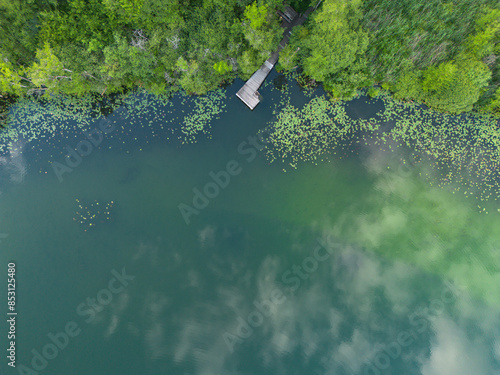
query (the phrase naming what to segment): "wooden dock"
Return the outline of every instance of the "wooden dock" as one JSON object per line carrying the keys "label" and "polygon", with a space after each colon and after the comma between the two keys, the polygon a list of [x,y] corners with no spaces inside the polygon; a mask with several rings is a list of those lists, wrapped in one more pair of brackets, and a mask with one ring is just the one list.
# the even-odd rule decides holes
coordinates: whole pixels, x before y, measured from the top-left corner
{"label": "wooden dock", "polygon": [[278,60],[279,52],[285,47],[289,40],[292,28],[303,23],[313,8],[308,9],[300,18],[293,8],[286,6],[284,12],[278,12],[283,19],[282,26],[285,29],[283,38],[280,43],[277,50],[272,53],[271,55],[255,73],[250,77],[242,88],[237,92],[236,96],[240,99],[252,110],[260,103],[261,97],[258,90],[273,68]]}
{"label": "wooden dock", "polygon": [[258,90],[276,63],[278,59],[278,52],[274,51],[270,58],[266,60],[262,66],[251,76],[242,88],[238,91],[236,95],[252,110],[259,104],[260,100],[260,95]]}

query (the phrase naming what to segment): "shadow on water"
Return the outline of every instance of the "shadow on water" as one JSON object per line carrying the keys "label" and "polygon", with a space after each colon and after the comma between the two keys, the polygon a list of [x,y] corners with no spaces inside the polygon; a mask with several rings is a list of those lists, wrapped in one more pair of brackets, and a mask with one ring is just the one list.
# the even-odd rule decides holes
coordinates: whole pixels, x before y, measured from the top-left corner
{"label": "shadow on water", "polygon": [[286,76],[281,74],[279,75],[273,79],[273,82],[274,88],[280,91],[284,91],[285,90],[287,85],[288,85],[288,80]]}
{"label": "shadow on water", "polygon": [[126,168],[126,169],[118,181],[119,184],[129,184],[137,181],[137,180],[141,174],[141,168],[137,166],[131,166]]}
{"label": "shadow on water", "polygon": [[378,120],[381,119],[377,115],[378,112],[382,112],[384,109],[384,104],[382,100],[375,98],[371,98],[368,96],[361,96],[348,102],[346,106],[346,112],[349,117],[354,118],[358,118],[367,119],[374,118]]}

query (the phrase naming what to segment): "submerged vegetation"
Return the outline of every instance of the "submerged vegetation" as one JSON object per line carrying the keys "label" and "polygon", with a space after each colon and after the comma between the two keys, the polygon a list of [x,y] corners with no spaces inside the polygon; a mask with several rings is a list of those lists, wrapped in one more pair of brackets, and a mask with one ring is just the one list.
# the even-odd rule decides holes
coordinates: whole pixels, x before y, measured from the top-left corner
{"label": "submerged vegetation", "polygon": [[338,144],[358,131],[365,128],[374,129],[369,121],[361,119],[354,120],[347,115],[344,104],[332,103],[324,95],[311,99],[301,110],[288,103],[277,116],[277,121],[271,125],[269,140],[272,147],[268,148],[268,156],[271,161],[279,159],[288,161],[292,167],[297,167],[298,161],[315,161],[320,158],[336,153]]}
{"label": "submerged vegetation", "polygon": [[[112,132],[109,137],[119,139],[119,143],[126,144],[127,135],[134,128],[160,128],[161,132],[150,129],[151,133],[145,143],[149,143],[148,139],[157,138],[182,143],[195,143],[201,136],[210,137],[210,127],[214,119],[225,111],[225,92],[217,89],[205,96],[196,97],[179,93],[173,98],[148,93],[143,90],[128,92],[98,103],[89,95],[78,98],[67,95],[46,96],[31,98],[21,98],[12,109],[12,118],[9,127],[0,132],[0,154],[18,152],[32,141],[43,138],[54,138],[58,135],[63,135],[64,141],[69,133],[80,132],[87,132],[99,127],[100,120],[112,123],[114,127],[120,124],[120,130]],[[118,114],[113,112],[119,108],[124,109]]]}
{"label": "submerged vegetation", "polygon": [[199,97],[195,99],[193,112],[184,118],[181,128],[183,142],[191,143],[196,141],[196,136],[200,133],[209,134],[211,121],[222,112],[225,106],[223,100],[226,96],[223,90],[217,90],[209,93],[205,96]]}
{"label": "submerged vegetation", "polygon": [[302,162],[315,162],[330,160],[333,155],[341,158],[356,151],[358,144],[373,145],[380,149],[394,151],[398,148],[403,148],[418,156],[410,160],[401,160],[402,166],[424,161],[435,170],[427,177],[431,183],[440,186],[451,186],[455,191],[478,200],[478,207],[480,211],[487,213],[486,202],[491,199],[498,200],[500,196],[500,135],[498,121],[490,116],[482,116],[475,114],[449,115],[412,103],[402,103],[394,101],[387,92],[381,92],[372,105],[383,106],[373,117],[352,119],[348,114],[349,101],[331,101],[324,95],[314,97],[301,108],[293,106],[285,89],[285,94],[276,112],[276,119],[269,123],[263,134],[268,134],[267,157],[271,162],[278,161],[296,168]]}

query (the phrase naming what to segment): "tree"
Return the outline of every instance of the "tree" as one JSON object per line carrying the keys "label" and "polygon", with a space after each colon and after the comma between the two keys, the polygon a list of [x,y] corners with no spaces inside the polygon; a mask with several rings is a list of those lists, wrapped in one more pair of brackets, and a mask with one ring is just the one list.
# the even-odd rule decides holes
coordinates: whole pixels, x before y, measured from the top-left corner
{"label": "tree", "polygon": [[268,7],[265,5],[258,5],[255,0],[252,4],[248,5],[245,9],[244,16],[249,22],[250,27],[255,30],[260,29],[265,25],[268,17]]}
{"label": "tree", "polygon": [[29,80],[21,75],[22,68],[18,69],[15,68],[12,63],[10,63],[8,59],[0,55],[0,93],[12,95],[21,96],[25,93],[28,87],[27,85],[23,85],[22,80],[29,82]]}
{"label": "tree", "polygon": [[280,51],[279,58],[279,65],[280,69],[285,69],[283,70],[289,71],[293,69],[297,66],[298,61],[297,60],[297,52],[301,51],[300,50],[300,47],[296,47],[292,44],[288,44],[285,48]]}
{"label": "tree", "polygon": [[1,53],[12,62],[19,63],[23,65],[29,65],[35,57],[36,48],[39,46],[39,37],[38,33],[39,29],[38,20],[39,15],[43,12],[53,11],[57,8],[58,4],[57,0],[40,0],[36,1],[14,0],[0,0],[0,31],[1,41],[0,45]]}
{"label": "tree", "polygon": [[500,87],[499,87],[491,98],[485,109],[488,111],[493,113],[498,116],[500,115]]}
{"label": "tree", "polygon": [[243,53],[238,59],[238,65],[242,78],[246,80],[259,68],[262,63],[261,58],[255,50],[251,49],[243,52]]}
{"label": "tree", "polygon": [[397,99],[420,99],[422,96],[422,89],[420,84],[422,77],[422,72],[416,68],[411,60],[405,60],[402,65],[403,65],[401,73],[400,73],[397,81],[393,86],[386,82],[385,87],[392,88],[394,92],[394,97]]}
{"label": "tree", "polygon": [[123,18],[103,5],[100,0],[70,0],[67,9],[48,12],[44,12],[40,14],[41,22],[40,36],[43,41],[48,43],[55,48],[70,43],[83,44],[89,52],[96,52],[101,51],[106,46],[114,42],[113,36],[115,32],[120,32],[124,27],[127,22],[128,18]]}
{"label": "tree", "polygon": [[213,65],[213,69],[222,75],[226,73],[233,71],[231,67],[226,61],[222,60]]}
{"label": "tree", "polygon": [[491,72],[483,62],[462,55],[456,62],[452,61],[440,64],[438,67],[429,67],[423,74],[422,88],[423,92],[423,100],[431,106],[437,109],[454,113],[459,113],[472,110],[473,105],[477,102],[483,89],[488,85],[488,82],[491,77]]}
{"label": "tree", "polygon": [[199,94],[205,94],[208,90],[206,81],[202,78],[203,76],[198,63],[196,60],[188,61],[182,57],[180,57],[177,62],[177,67],[180,72],[181,76],[179,80],[179,84],[186,92],[190,93]]}
{"label": "tree", "polygon": [[499,41],[500,31],[500,9],[493,9],[488,7],[484,7],[480,16],[476,21],[475,32],[468,37],[466,43],[466,47],[469,53],[470,53],[477,58],[480,59],[492,54],[494,52],[495,46]]}
{"label": "tree", "polygon": [[361,0],[352,0],[348,1],[338,0],[326,0],[320,9],[313,16],[307,31],[301,31],[302,35],[297,45],[301,48],[301,59],[305,74],[314,79],[325,83],[335,97],[351,97],[358,87],[371,84],[368,75],[365,71],[367,66],[364,55],[368,45],[368,34],[361,29],[359,22],[362,16],[360,8]]}
{"label": "tree", "polygon": [[39,88],[43,87],[49,91],[57,91],[58,81],[62,79],[67,79],[71,80],[73,78],[67,73],[72,73],[72,71],[63,67],[63,65],[53,52],[48,43],[46,43],[42,49],[38,49],[36,53],[36,58],[39,62],[34,62],[27,70],[29,78],[33,84]]}
{"label": "tree", "polygon": [[452,61],[448,61],[440,64],[439,66],[431,66],[426,69],[423,74],[422,88],[424,92],[429,93],[441,91],[443,87],[447,87],[451,85],[454,80],[456,79],[458,66]]}
{"label": "tree", "polygon": [[139,20],[142,6],[143,8],[144,0],[102,0],[102,3],[106,9],[106,13],[108,14],[110,18],[118,18],[124,20],[128,20],[123,23],[130,23],[134,24]]}
{"label": "tree", "polygon": [[105,63],[102,69],[108,76],[116,82],[114,87],[118,88],[120,84],[129,87],[139,84],[143,84],[153,79],[155,60],[154,56],[146,50],[131,45],[124,37],[115,32],[115,42],[104,49]]}
{"label": "tree", "polygon": [[171,0],[167,1],[157,0],[143,0],[139,15],[138,24],[139,26],[144,28],[151,33],[161,29],[178,30],[185,26],[184,14],[183,10],[187,8],[181,0]]}
{"label": "tree", "polygon": [[260,53],[263,57],[267,58],[270,53],[276,49],[282,36],[283,30],[277,22],[277,17],[273,11],[266,4],[258,5],[256,1],[246,7],[244,13],[244,18],[242,22],[243,33],[250,46]]}

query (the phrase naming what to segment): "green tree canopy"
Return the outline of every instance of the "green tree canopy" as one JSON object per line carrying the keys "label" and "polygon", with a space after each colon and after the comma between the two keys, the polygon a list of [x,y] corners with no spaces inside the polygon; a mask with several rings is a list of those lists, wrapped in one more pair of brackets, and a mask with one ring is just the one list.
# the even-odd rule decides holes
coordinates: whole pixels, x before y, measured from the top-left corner
{"label": "green tree canopy", "polygon": [[360,27],[361,11],[361,0],[326,0],[318,11],[311,16],[311,21],[307,29],[302,31],[298,38],[297,46],[301,48],[301,60],[305,74],[318,81],[324,82],[333,94],[338,97],[352,96],[353,90],[366,85],[368,76],[362,71],[367,67],[364,56],[368,46],[368,34]]}

